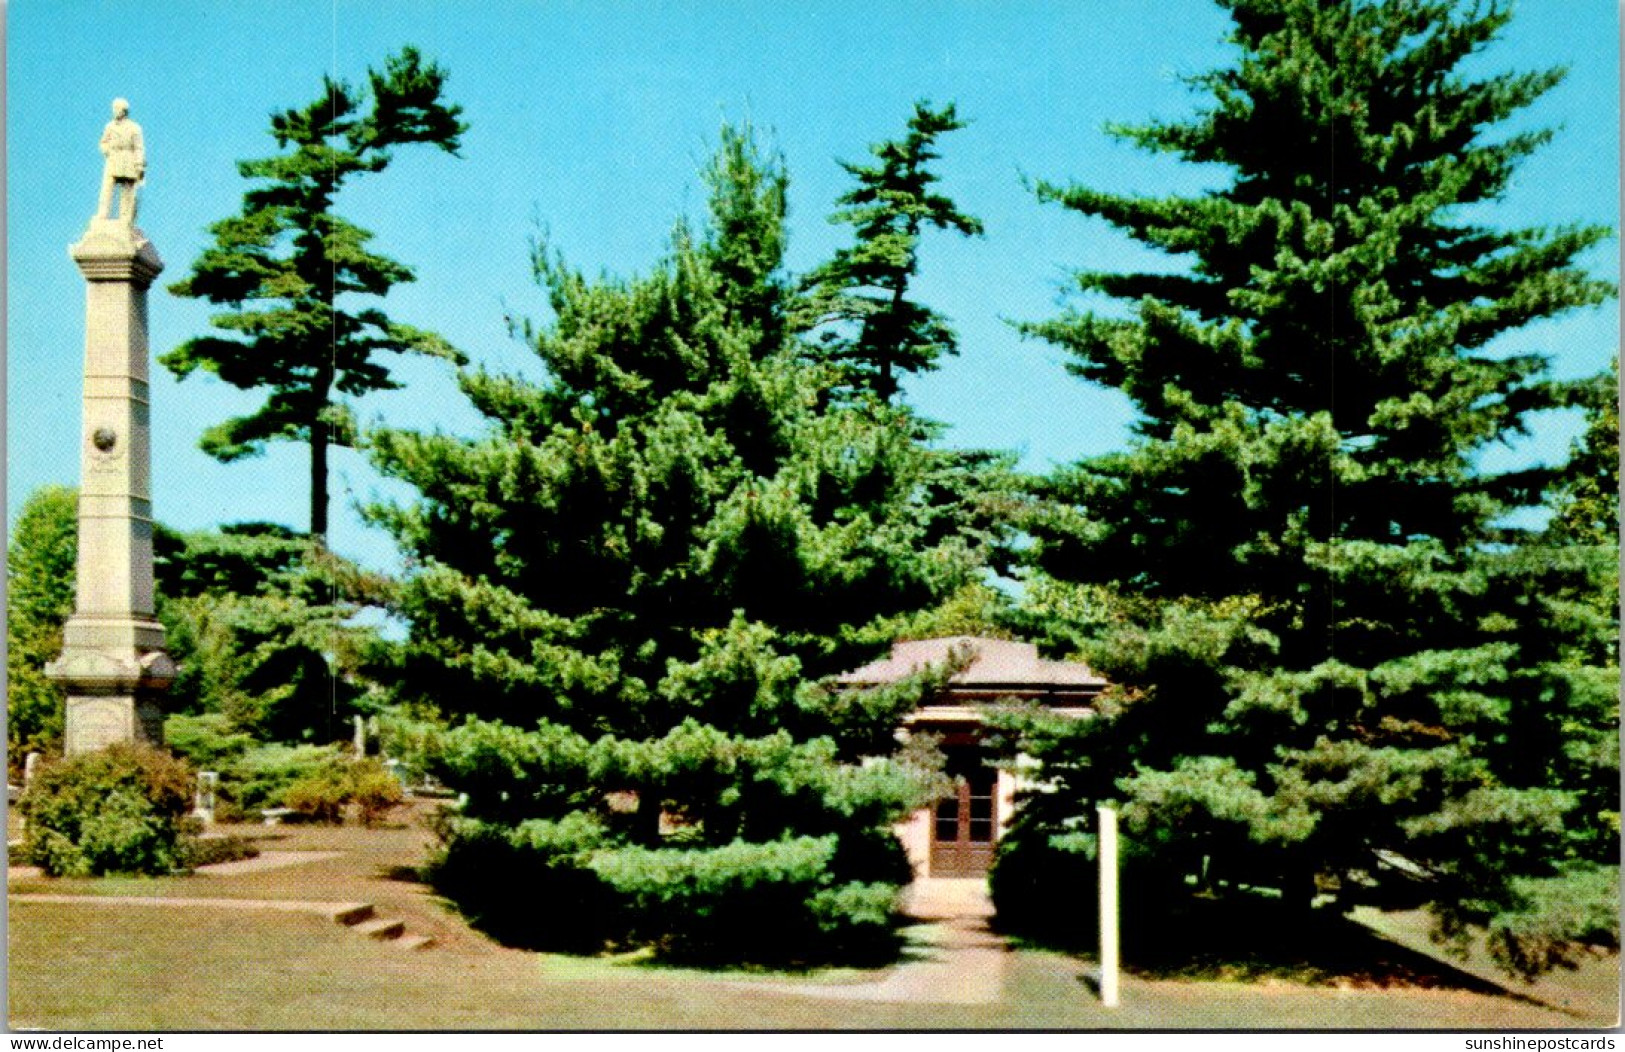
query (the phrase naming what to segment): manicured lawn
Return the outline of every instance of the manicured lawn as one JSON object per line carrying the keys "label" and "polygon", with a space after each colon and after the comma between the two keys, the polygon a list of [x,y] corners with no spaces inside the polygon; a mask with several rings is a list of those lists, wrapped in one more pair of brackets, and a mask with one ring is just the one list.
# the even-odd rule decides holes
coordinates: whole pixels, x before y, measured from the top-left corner
{"label": "manicured lawn", "polygon": [[508,950],[469,930],[424,887],[403,878],[402,868],[419,861],[428,834],[417,827],[382,830],[292,828],[258,831],[281,838],[261,845],[272,850],[343,851],[343,857],[254,874],[149,880],[29,881],[13,884],[11,891],[373,902],[381,915],[406,919],[409,931],[437,936],[438,946],[418,953],[374,941],[315,916],[204,907],[181,908],[12,902],[9,911],[9,998],[11,1027],[57,1029],[655,1029],[1100,1028],[1384,1028],[1499,1029],[1604,1025],[1518,1000],[1455,989],[1342,989],[1280,982],[1195,982],[1126,978],[1120,1010],[1102,1010],[1086,982],[1090,964],[1059,954],[1020,949],[1004,956],[1003,998],[999,1004],[891,1004],[793,993],[787,987],[836,987],[874,977],[853,971],[794,977],[702,972]]}

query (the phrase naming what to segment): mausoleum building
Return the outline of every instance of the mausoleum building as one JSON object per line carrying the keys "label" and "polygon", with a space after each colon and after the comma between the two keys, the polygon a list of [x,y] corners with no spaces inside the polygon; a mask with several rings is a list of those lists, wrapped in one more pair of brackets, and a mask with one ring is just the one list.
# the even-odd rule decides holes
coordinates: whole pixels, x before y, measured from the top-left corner
{"label": "mausoleum building", "polygon": [[888,656],[840,676],[837,681],[853,690],[896,682],[931,666],[941,666],[957,657],[968,663],[905,721],[905,732],[935,734],[948,758],[947,771],[955,780],[955,792],[932,807],[919,810],[897,828],[917,877],[976,877],[984,875],[991,864],[994,846],[1013,817],[1018,779],[1012,771],[998,769],[984,742],[983,707],[1000,702],[1019,701],[1041,704],[1062,715],[1087,719],[1107,682],[1084,663],[1041,659],[1035,645],[967,635],[896,643]]}

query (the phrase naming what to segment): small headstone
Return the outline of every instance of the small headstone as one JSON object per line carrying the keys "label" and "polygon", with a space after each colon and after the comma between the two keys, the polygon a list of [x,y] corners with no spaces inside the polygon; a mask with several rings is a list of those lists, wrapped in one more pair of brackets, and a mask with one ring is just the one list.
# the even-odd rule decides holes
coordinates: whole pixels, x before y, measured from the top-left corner
{"label": "small headstone", "polygon": [[26,755],[24,771],[24,789],[26,790],[33,782],[42,759],[41,753],[35,751],[31,751]]}
{"label": "small headstone", "polygon": [[362,716],[356,714],[353,718],[354,724],[354,745],[355,757],[358,761],[366,757],[366,727]]}
{"label": "small headstone", "polygon": [[218,773],[213,771],[199,771],[197,777],[195,797],[194,815],[210,825],[214,824],[214,817],[217,801]]}

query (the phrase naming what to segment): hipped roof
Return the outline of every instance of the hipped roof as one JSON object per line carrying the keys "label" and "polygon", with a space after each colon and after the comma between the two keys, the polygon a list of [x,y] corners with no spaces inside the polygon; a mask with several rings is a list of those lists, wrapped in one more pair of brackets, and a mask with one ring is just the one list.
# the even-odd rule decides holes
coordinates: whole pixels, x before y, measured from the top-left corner
{"label": "hipped roof", "polygon": [[929,666],[946,663],[955,652],[970,652],[970,664],[951,678],[949,688],[983,693],[1003,689],[1024,693],[1047,690],[1070,694],[1097,692],[1106,685],[1105,679],[1081,662],[1041,659],[1034,644],[970,636],[956,636],[894,643],[888,656],[838,676],[838,682],[854,686],[874,686],[898,681]]}

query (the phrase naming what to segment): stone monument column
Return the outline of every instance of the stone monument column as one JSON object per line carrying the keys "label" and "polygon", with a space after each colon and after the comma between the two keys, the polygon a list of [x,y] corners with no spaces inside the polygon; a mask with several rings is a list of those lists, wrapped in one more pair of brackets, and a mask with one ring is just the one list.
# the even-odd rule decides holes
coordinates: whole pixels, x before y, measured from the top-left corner
{"label": "stone monument column", "polygon": [[[133,206],[112,219],[103,206],[69,253],[87,281],[76,597],[75,611],[64,628],[64,653],[45,669],[67,692],[65,750],[69,756],[128,741],[162,742],[162,720],[156,699],[172,683],[176,668],[164,648],[163,630],[155,615],[150,480],[147,290],[163,266],[154,248],[133,222]],[[104,133],[103,152],[109,156],[104,182],[129,183],[132,206],[134,186],[144,174],[144,156],[136,173],[127,157],[110,153]],[[114,106],[115,124],[134,126],[127,118],[128,103]],[[134,129],[135,150],[140,151],[139,128]]]}

